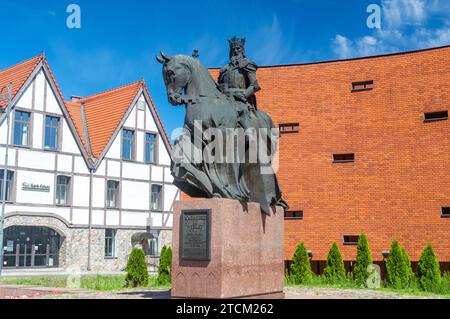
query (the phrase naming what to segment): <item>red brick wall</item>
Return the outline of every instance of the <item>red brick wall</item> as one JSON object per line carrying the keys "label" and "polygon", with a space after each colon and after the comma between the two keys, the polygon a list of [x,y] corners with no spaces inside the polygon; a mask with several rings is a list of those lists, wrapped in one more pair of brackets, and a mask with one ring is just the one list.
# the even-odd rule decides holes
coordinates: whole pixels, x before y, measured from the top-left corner
{"label": "red brick wall", "polygon": [[[280,147],[280,169],[278,173],[284,196],[292,210],[304,210],[304,220],[286,220],[285,251],[286,259],[291,259],[297,244],[303,241],[313,253],[313,260],[324,260],[333,241],[337,241],[345,260],[355,260],[356,246],[343,245],[343,235],[357,235],[363,230],[367,235],[374,260],[382,260],[381,252],[389,249],[391,240],[397,239],[415,261],[419,259],[421,251],[427,242],[432,244],[441,262],[450,262],[450,218],[441,218],[441,206],[450,206],[450,124],[449,120],[424,123],[423,112],[447,110],[450,105],[450,46],[431,50],[353,60],[289,66],[262,67],[258,71],[258,79],[262,88],[258,95],[259,108],[269,113],[276,123],[301,122],[300,133],[282,135]],[[374,90],[351,93],[351,82],[374,80]],[[355,163],[332,164],[332,153],[355,153]],[[210,70],[216,78],[217,70]]]}

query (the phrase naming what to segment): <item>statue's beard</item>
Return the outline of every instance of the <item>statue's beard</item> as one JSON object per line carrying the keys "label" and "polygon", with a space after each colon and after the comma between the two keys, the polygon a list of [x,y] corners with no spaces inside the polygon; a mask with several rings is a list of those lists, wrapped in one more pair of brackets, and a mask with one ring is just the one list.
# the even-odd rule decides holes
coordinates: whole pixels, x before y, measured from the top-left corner
{"label": "statue's beard", "polygon": [[234,62],[239,60],[243,58],[244,57],[243,53],[237,53],[237,54],[232,56],[231,58],[231,62]]}

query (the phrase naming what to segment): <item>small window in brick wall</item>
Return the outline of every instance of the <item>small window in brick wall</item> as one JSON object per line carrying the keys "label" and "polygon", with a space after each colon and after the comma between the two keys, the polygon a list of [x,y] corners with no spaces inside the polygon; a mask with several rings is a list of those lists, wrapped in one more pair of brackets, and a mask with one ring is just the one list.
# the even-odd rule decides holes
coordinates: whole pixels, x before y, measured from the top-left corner
{"label": "small window in brick wall", "polygon": [[447,110],[445,111],[432,112],[424,113],[424,120],[425,122],[443,120],[447,120],[448,118],[448,112]]}
{"label": "small window in brick wall", "polygon": [[374,81],[372,80],[367,80],[369,81],[353,82],[352,85],[352,92],[364,91],[368,90],[372,90],[374,87]]}
{"label": "small window in brick wall", "polygon": [[442,207],[441,212],[441,217],[446,218],[450,218],[450,207]]}
{"label": "small window in brick wall", "polygon": [[285,214],[285,219],[303,219],[303,211],[286,211]]}
{"label": "small window in brick wall", "polygon": [[298,133],[300,124],[298,123],[281,123],[283,124],[279,124],[280,135],[285,134],[294,133]]}
{"label": "small window in brick wall", "polygon": [[348,153],[346,154],[333,154],[333,162],[336,163],[341,163],[354,162],[355,160],[355,154],[353,153]]}
{"label": "small window in brick wall", "polygon": [[343,240],[344,245],[356,245],[358,244],[359,236],[351,235],[344,235],[344,242]]}

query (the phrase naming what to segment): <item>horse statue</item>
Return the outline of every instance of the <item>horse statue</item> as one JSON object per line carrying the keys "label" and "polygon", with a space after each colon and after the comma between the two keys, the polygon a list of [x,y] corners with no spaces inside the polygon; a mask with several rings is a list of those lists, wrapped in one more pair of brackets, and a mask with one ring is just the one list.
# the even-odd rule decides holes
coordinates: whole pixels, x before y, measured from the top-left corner
{"label": "horse statue", "polygon": [[183,55],[168,56],[161,51],[161,56],[157,56],[157,61],[163,65],[163,77],[167,91],[168,100],[173,105],[186,105],[186,113],[183,132],[175,141],[172,153],[171,171],[176,186],[191,197],[236,199],[242,202],[258,202],[263,213],[271,215],[274,206],[288,207],[281,195],[281,190],[271,164],[274,153],[277,148],[278,132],[269,116],[260,110],[247,110],[245,103],[235,101],[220,91],[217,83],[206,68],[195,58]]}

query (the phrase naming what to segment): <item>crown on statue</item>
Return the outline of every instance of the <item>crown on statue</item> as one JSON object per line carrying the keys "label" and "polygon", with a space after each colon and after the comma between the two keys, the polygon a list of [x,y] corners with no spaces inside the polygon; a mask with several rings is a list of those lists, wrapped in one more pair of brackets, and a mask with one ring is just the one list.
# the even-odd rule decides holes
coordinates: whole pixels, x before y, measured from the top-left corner
{"label": "crown on statue", "polygon": [[229,42],[231,48],[238,46],[242,47],[242,49],[245,45],[246,38],[239,39],[238,37],[234,36]]}

